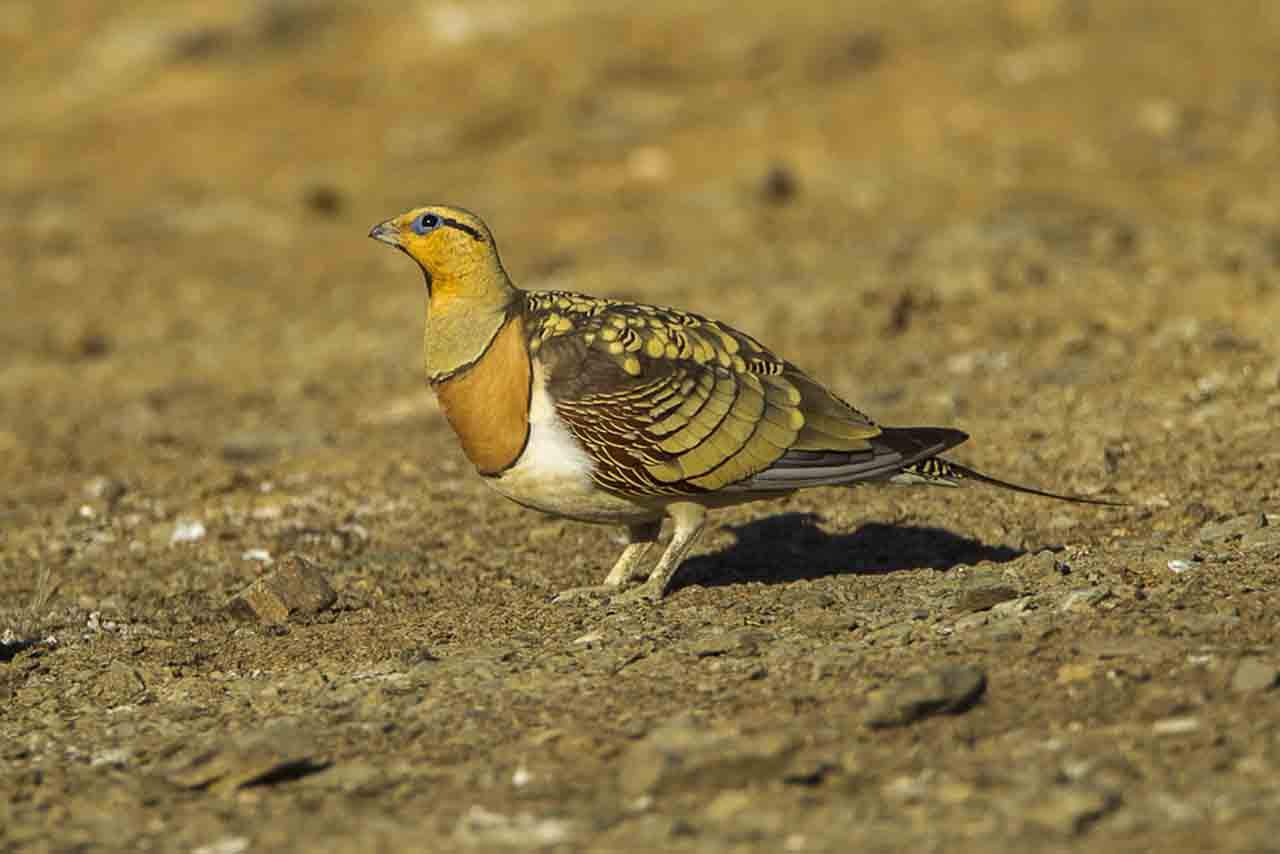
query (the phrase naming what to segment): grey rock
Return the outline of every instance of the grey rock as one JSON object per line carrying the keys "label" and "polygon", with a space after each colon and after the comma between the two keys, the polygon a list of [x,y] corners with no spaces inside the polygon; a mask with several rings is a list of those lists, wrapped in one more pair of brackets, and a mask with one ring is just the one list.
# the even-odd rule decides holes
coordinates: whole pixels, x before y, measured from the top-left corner
{"label": "grey rock", "polygon": [[1023,577],[1033,579],[1038,579],[1050,582],[1059,580],[1070,572],[1070,568],[1060,557],[1061,553],[1047,548],[1019,559],[1016,568]]}
{"label": "grey rock", "polygon": [[1091,610],[1103,601],[1112,595],[1108,588],[1100,586],[1072,590],[1064,596],[1059,605],[1059,610],[1065,612],[1081,612]]}
{"label": "grey rock", "polygon": [[221,449],[223,458],[230,462],[243,464],[261,462],[278,456],[284,452],[320,446],[324,443],[323,437],[317,434],[304,434],[279,431],[262,430],[260,431],[243,431],[228,436],[224,441]]}
{"label": "grey rock", "polygon": [[915,628],[914,624],[907,620],[893,622],[873,629],[868,632],[866,639],[868,643],[892,647],[905,645],[909,643]]}
{"label": "grey rock", "polygon": [[1082,654],[1095,657],[1101,660],[1110,660],[1125,659],[1136,661],[1155,661],[1167,656],[1176,654],[1177,644],[1165,638],[1128,636],[1083,637],[1075,644]]}
{"label": "grey rock", "polygon": [[1051,530],[1060,532],[1070,530],[1079,525],[1080,521],[1076,516],[1066,513],[1058,513],[1049,519],[1047,526]]}
{"label": "grey rock", "polygon": [[970,567],[965,567],[961,570],[956,570],[957,577],[963,588],[977,588],[1005,582],[1005,572],[1003,567],[986,562]]}
{"label": "grey rock", "polygon": [[1266,527],[1248,532],[1241,537],[1240,546],[1245,549],[1280,548],[1280,525],[1270,525]]}
{"label": "grey rock", "polygon": [[177,787],[192,789],[209,789],[226,794],[248,786],[270,784],[298,778],[328,767],[328,762],[319,756],[316,746],[309,737],[294,728],[281,725],[219,739],[184,754],[173,764],[164,776]]}
{"label": "grey rock", "polygon": [[865,715],[865,723],[874,728],[904,726],[931,715],[960,713],[972,707],[982,696],[986,687],[986,674],[976,667],[960,665],[946,667],[906,678],[875,694]]}
{"label": "grey rock", "polygon": [[791,625],[806,636],[824,638],[836,638],[847,636],[849,632],[857,628],[860,622],[860,616],[827,608],[809,607],[795,612]]}
{"label": "grey rock", "polygon": [[412,776],[412,768],[392,764],[390,768],[381,763],[358,760],[353,760],[332,765],[308,778],[304,781],[312,788],[368,795],[382,791]]}
{"label": "grey rock", "polygon": [[510,847],[525,850],[534,850],[563,844],[570,841],[574,834],[574,825],[569,821],[561,818],[539,817],[526,813],[505,815],[491,811],[479,805],[473,805],[468,812],[461,816],[455,828],[455,835],[461,843],[471,846],[488,848],[495,847]]}
{"label": "grey rock", "polygon": [[811,680],[816,681],[851,673],[857,666],[860,650],[840,645],[818,648],[810,654],[810,668]]}
{"label": "grey rock", "polygon": [[1025,815],[1029,822],[1064,836],[1075,836],[1084,832],[1101,818],[1118,808],[1121,802],[1119,797],[1115,794],[1077,786],[1055,788],[1026,809]]}
{"label": "grey rock", "polygon": [[1280,685],[1280,668],[1273,664],[1262,659],[1254,657],[1249,657],[1241,660],[1234,671],[1231,682],[1231,689],[1237,693],[1258,693],[1270,690]]}
{"label": "grey rock", "polygon": [[289,554],[281,563],[279,568],[254,582],[230,601],[227,606],[228,613],[237,619],[260,622],[266,624],[281,624],[296,615],[313,615],[325,610],[333,605],[338,596],[313,562],[298,554]]}
{"label": "grey rock", "polygon": [[703,811],[703,815],[713,822],[720,823],[738,820],[742,814],[756,807],[758,799],[754,793],[744,789],[730,789],[720,793],[711,801]]}
{"label": "grey rock", "polygon": [[810,751],[802,752],[792,757],[784,770],[782,778],[784,782],[793,785],[818,785],[841,766],[837,758],[832,758],[825,752]]}
{"label": "grey rock", "polygon": [[1220,631],[1227,627],[1239,624],[1241,620],[1237,614],[1225,613],[1173,612],[1169,617],[1169,621],[1174,625],[1192,634],[1205,634]]}
{"label": "grey rock", "polygon": [[698,657],[728,656],[749,657],[757,655],[761,646],[773,640],[773,635],[757,629],[744,628],[726,632],[720,632],[697,639],[690,644],[690,651]]}
{"label": "grey rock", "polygon": [[668,792],[698,787],[733,788],[759,781],[776,780],[783,775],[801,740],[789,733],[779,732],[750,736],[712,730],[691,720],[682,720],[659,728],[631,747],[624,755],[619,765],[620,784],[625,793],[632,796],[661,791]]}
{"label": "grey rock", "polygon": [[1002,643],[1021,640],[1023,632],[1023,621],[1011,618],[1004,618],[990,622],[984,631],[984,637],[993,642]]}
{"label": "grey rock", "polygon": [[[784,833],[788,828],[788,820],[779,810],[763,805],[758,791],[740,788],[722,791],[703,809],[701,815],[707,822],[716,827],[717,834],[731,844],[736,843],[756,847],[769,838]],[[699,835],[699,828],[697,824],[683,828],[683,835]],[[663,846],[662,850],[670,850],[669,846]],[[706,846],[700,846],[699,850],[706,850]]]}
{"label": "grey rock", "polygon": [[1253,531],[1266,526],[1266,516],[1260,512],[1240,515],[1220,522],[1206,524],[1199,531],[1198,537],[1201,543],[1217,543],[1240,538],[1248,532]]}
{"label": "grey rock", "polygon": [[985,625],[990,621],[990,615],[985,612],[974,612],[966,615],[956,620],[953,626],[954,630],[960,632],[969,631]]}
{"label": "grey rock", "polygon": [[978,612],[988,610],[1001,603],[1018,598],[1021,593],[1015,588],[1006,584],[986,584],[979,586],[971,587],[961,592],[957,600],[957,607],[961,610],[969,612]]}
{"label": "grey rock", "polygon": [[1023,618],[1035,610],[1035,599],[1030,596],[1019,596],[995,604],[991,607],[990,612],[993,619],[1007,620],[1013,618]]}

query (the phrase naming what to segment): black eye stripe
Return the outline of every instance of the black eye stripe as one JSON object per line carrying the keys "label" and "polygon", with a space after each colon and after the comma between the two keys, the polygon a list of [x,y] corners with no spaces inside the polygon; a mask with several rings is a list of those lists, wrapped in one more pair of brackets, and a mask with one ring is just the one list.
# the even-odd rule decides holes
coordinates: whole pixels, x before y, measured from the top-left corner
{"label": "black eye stripe", "polygon": [[443,225],[457,229],[468,234],[474,239],[479,242],[484,242],[484,236],[475,228],[467,224],[448,217],[444,217],[440,220]]}

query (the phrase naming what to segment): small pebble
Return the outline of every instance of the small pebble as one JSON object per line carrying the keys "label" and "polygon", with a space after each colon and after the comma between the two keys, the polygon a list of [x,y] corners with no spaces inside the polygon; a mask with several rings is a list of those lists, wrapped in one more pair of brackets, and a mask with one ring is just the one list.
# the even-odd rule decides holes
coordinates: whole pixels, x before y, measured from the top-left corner
{"label": "small pebble", "polygon": [[97,499],[103,499],[113,504],[127,492],[127,487],[123,482],[106,477],[101,476],[91,479],[85,486],[84,491],[87,497]]}
{"label": "small pebble", "polygon": [[1167,564],[1168,569],[1175,573],[1182,573],[1192,569],[1194,565],[1191,561],[1180,559],[1169,560]]}
{"label": "small pebble", "polygon": [[1197,717],[1177,717],[1159,720],[1153,723],[1152,732],[1157,735],[1175,735],[1191,733],[1200,729],[1201,723]]}
{"label": "small pebble", "polygon": [[171,545],[182,543],[198,542],[204,538],[207,532],[205,525],[200,520],[178,520],[175,524],[169,540]]}
{"label": "small pebble", "polygon": [[249,840],[245,837],[235,836],[233,837],[225,837],[214,842],[194,848],[192,854],[241,854],[249,850]]}
{"label": "small pebble", "polygon": [[798,183],[793,171],[783,164],[774,164],[765,175],[762,185],[761,193],[764,200],[769,203],[776,205],[783,205],[791,201],[798,193]]}
{"label": "small pebble", "polygon": [[1254,657],[1241,659],[1232,677],[1231,687],[1234,692],[1243,694],[1248,693],[1259,693],[1270,690],[1280,685],[1280,668],[1262,659]]}
{"label": "small pebble", "polygon": [[966,711],[984,695],[987,683],[985,672],[973,666],[953,665],[902,679],[873,697],[864,718],[867,725],[873,728],[882,728],[908,725],[922,718],[941,713],[954,714]]}
{"label": "small pebble", "polygon": [[280,568],[254,582],[228,603],[227,610],[235,618],[271,625],[284,623],[292,616],[300,614],[317,614],[331,607],[337,599],[336,594],[318,567],[311,561],[297,554],[290,554],[284,559]]}
{"label": "small pebble", "polygon": [[627,158],[627,169],[631,177],[639,181],[654,183],[663,182],[670,178],[673,170],[673,158],[667,150],[656,146],[643,146],[632,151]]}

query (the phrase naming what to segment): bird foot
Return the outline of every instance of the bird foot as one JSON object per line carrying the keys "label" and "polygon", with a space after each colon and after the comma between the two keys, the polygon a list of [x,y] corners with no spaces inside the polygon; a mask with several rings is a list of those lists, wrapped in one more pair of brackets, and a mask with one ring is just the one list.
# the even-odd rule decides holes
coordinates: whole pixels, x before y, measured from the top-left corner
{"label": "bird foot", "polygon": [[563,604],[584,599],[603,602],[608,601],[621,589],[616,585],[601,584],[567,589],[555,595],[551,600],[553,604]]}
{"label": "bird foot", "polygon": [[656,604],[662,600],[664,592],[663,588],[647,582],[617,593],[613,596],[611,601],[618,604],[630,604],[637,603]]}

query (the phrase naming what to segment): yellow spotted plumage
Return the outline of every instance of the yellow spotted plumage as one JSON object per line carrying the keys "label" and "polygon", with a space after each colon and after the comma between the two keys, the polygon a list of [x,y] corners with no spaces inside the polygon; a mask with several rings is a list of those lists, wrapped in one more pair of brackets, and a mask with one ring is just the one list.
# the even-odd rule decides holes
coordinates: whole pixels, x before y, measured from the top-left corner
{"label": "yellow spotted plumage", "polygon": [[[996,480],[936,456],[968,437],[957,429],[881,427],[748,335],[719,322],[685,311],[556,291],[520,291],[507,278],[488,227],[472,213],[456,208],[430,205],[376,225],[369,235],[401,250],[419,263],[429,294],[424,348],[426,373],[468,457],[498,492],[525,506],[578,520],[627,525],[630,541],[599,589],[614,591],[636,578],[648,578],[633,594],[659,599],[704,525],[706,509],[782,495],[804,487],[878,481],[954,485],[964,478],[1068,500],[1099,502],[1054,495]],[[651,572],[643,573],[640,563],[656,540],[664,516],[674,522],[672,540]]]}

